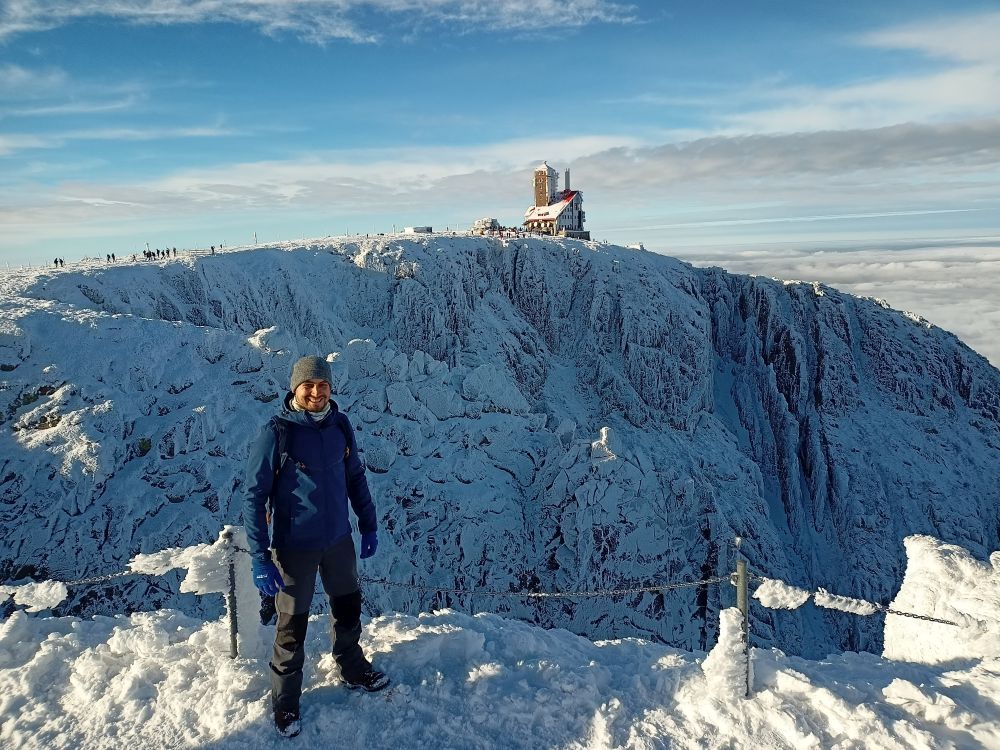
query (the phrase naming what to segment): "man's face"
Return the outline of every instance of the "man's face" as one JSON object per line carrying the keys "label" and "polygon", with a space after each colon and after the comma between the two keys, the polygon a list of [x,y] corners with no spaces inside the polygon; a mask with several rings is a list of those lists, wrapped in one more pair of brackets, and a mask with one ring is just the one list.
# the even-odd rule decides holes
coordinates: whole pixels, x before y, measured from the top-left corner
{"label": "man's face", "polygon": [[331,391],[330,383],[324,380],[307,380],[298,385],[294,392],[295,402],[303,409],[310,412],[318,412],[323,410],[327,405],[330,399]]}

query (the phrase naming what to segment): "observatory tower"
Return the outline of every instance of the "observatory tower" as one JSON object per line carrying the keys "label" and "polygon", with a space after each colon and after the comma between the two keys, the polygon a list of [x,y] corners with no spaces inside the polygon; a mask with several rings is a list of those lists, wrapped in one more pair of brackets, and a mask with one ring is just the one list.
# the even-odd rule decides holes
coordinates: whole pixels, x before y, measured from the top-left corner
{"label": "observatory tower", "polygon": [[524,226],[530,231],[551,235],[590,239],[590,233],[583,228],[585,216],[582,206],[583,199],[581,191],[571,189],[569,168],[565,173],[564,189],[560,191],[558,185],[558,172],[544,161],[534,172],[534,205],[525,212]]}

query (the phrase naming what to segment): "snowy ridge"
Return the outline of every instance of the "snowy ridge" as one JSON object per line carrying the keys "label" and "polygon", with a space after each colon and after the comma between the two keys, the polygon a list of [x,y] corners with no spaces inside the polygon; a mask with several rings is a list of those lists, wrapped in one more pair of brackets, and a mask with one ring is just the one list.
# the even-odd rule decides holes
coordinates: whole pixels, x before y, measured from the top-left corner
{"label": "snowy ridge", "polygon": [[[754,570],[811,589],[821,586],[874,601],[887,601],[902,578],[902,537],[914,532],[931,534],[983,556],[996,545],[1000,513],[1000,373],[947,333],[875,304],[811,284],[789,284],[698,269],[651,253],[568,240],[522,240],[432,236],[320,241],[156,263],[0,276],[0,537],[0,579],[73,578],[119,570],[134,554],[209,541],[236,513],[247,445],[284,390],[292,360],[304,353],[333,352],[336,399],[355,421],[384,531],[379,553],[363,572],[374,577],[453,588],[585,590],[693,580],[729,573],[737,533]],[[719,610],[730,603],[716,587],[637,595],[612,602],[490,601],[495,612],[598,637],[642,635],[701,650],[715,642]],[[758,610],[759,640],[798,653],[880,646],[880,624],[807,609],[784,614]],[[219,611],[177,592],[177,579],[160,586],[140,579],[74,595],[61,612],[106,613],[168,605],[212,617]],[[474,597],[395,590],[366,590],[368,614],[451,606],[474,612],[485,606]]]}

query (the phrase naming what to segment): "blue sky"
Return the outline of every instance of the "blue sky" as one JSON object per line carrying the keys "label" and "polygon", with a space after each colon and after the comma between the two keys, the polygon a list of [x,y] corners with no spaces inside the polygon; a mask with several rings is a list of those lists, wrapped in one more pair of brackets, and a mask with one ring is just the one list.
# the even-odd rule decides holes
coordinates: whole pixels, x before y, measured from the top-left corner
{"label": "blue sky", "polygon": [[1000,364],[1000,53],[1000,8],[995,1],[736,1],[511,0],[0,0],[0,261],[9,266],[136,252],[146,246],[208,247],[338,234],[376,232],[420,223],[462,229],[483,215],[516,225],[531,200],[531,170],[542,160],[572,172],[594,236],[740,272],[822,281],[920,313]]}
{"label": "blue sky", "polygon": [[412,224],[464,227],[485,214],[518,224],[531,198],[530,170],[544,158],[560,170],[571,167],[595,237],[684,256],[745,247],[902,248],[998,241],[1000,226],[1000,9],[995,2],[682,2],[606,0],[229,0],[49,0],[41,2],[0,1],[0,257],[12,264],[135,251],[144,245],[190,247],[313,236],[376,231]]}

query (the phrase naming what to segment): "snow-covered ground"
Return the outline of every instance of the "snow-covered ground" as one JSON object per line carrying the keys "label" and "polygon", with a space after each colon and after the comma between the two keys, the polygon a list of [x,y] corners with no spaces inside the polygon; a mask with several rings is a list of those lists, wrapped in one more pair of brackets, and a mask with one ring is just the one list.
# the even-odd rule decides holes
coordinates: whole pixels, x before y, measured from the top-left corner
{"label": "snow-covered ground", "polygon": [[[345,689],[330,654],[325,616],[312,617],[303,700],[303,733],[297,747],[379,748],[716,748],[766,750],[812,748],[997,748],[1000,741],[1000,551],[984,564],[961,549],[924,536],[908,539],[908,573],[893,608],[961,621],[958,627],[909,617],[891,616],[885,658],[865,653],[842,653],[811,661],[770,649],[751,649],[751,697],[745,698],[747,674],[738,609],[722,610],[719,640],[709,654],[685,652],[634,638],[593,642],[559,629],[547,630],[487,613],[472,616],[445,609],[413,616],[390,614],[367,620],[363,645],[379,667],[393,676],[392,688],[370,696]],[[242,621],[240,659],[229,658],[229,629],[226,620],[206,623],[171,610],[114,617],[75,618],[35,617],[18,610],[0,625],[0,740],[5,748],[252,748],[287,747],[271,726],[266,660],[271,629]],[[207,595],[221,590],[226,551],[222,542],[138,557],[132,567],[161,573],[177,564],[189,568],[183,586]],[[804,600],[770,580],[759,590],[772,607],[803,606]],[[28,585],[24,604],[43,603],[51,592]],[[253,606],[258,600],[247,592],[249,571],[242,565],[239,597]]]}
{"label": "snow-covered ground", "polygon": [[[486,613],[473,616],[442,610],[415,617],[392,613],[367,621],[364,645],[395,683],[385,694],[361,694],[342,687],[330,654],[324,617],[312,618],[303,707],[304,730],[295,747],[380,748],[722,748],[754,750],[777,748],[1000,748],[1000,660],[992,659],[941,667],[890,661],[872,654],[844,653],[813,662],[771,650],[753,650],[754,692],[749,700],[725,690],[726,676],[704,672],[704,654],[685,652],[639,640],[589,641],[562,630],[546,630]],[[60,749],[209,747],[241,749],[288,746],[271,725],[265,661],[228,658],[228,629],[224,622],[203,623],[170,610],[115,618],[37,618],[17,612],[0,625],[0,745],[11,750],[30,748]]]}

